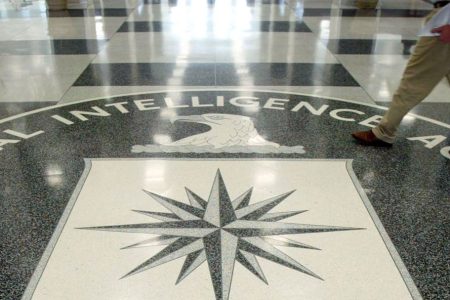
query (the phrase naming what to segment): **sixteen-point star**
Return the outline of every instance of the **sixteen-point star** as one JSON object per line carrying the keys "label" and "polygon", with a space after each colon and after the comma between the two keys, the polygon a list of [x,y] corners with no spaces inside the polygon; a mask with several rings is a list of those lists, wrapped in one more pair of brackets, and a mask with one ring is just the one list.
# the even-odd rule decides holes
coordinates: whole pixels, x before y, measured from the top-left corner
{"label": "sixteen-point star", "polygon": [[155,245],[169,245],[155,255],[141,264],[124,276],[125,277],[147,270],[182,257],[187,256],[176,283],[178,284],[198,267],[206,261],[208,265],[216,299],[225,300],[229,298],[235,261],[238,262],[260,279],[267,284],[267,281],[256,257],[257,256],[298,271],[321,280],[322,278],[274,246],[283,246],[319,250],[316,248],[278,235],[283,235],[355,230],[360,228],[284,223],[276,222],[306,211],[296,211],[276,213],[268,213],[276,206],[291,195],[293,191],[250,205],[251,189],[232,201],[229,195],[220,171],[218,169],[209,197],[207,201],[186,188],[190,205],[143,190],[172,213],[167,213],[143,211],[138,212],[163,222],[152,223],[89,227],[83,229],[136,233],[154,234],[158,236],[124,248],[130,248]]}

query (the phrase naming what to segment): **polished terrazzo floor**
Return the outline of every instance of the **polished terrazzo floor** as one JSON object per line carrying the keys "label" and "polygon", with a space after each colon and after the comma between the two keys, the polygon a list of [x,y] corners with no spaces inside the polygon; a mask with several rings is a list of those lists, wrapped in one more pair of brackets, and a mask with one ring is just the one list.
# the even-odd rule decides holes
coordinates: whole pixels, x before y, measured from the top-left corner
{"label": "polished terrazzo floor", "polygon": [[450,85],[444,80],[404,121],[393,149],[368,148],[355,144],[349,133],[374,126],[387,107],[416,41],[422,22],[433,6],[421,0],[382,0],[378,9],[359,10],[353,0],[207,0],[91,0],[87,9],[47,13],[44,1],[0,0],[0,226],[1,238],[0,299],[362,299],[448,299],[450,295],[449,273],[450,233]]}

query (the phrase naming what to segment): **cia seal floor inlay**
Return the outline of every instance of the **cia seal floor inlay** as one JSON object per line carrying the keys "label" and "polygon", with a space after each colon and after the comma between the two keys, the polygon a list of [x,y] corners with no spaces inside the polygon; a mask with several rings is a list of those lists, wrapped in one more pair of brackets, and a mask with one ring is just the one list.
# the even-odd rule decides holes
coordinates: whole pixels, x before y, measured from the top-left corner
{"label": "cia seal floor inlay", "polygon": [[395,92],[426,15],[433,9],[428,0],[380,0],[376,9],[360,9],[358,0],[87,0],[85,6],[63,11],[47,11],[46,0],[0,0],[0,300],[122,300],[126,299],[265,300],[297,299],[320,300],[363,300],[450,299],[449,271],[450,177],[450,85],[443,79],[430,95],[404,119],[395,144],[391,149],[365,147],[354,142],[351,132],[370,129],[379,122]]}
{"label": "cia seal floor inlay", "polygon": [[[416,116],[409,126],[402,127],[399,140],[392,149],[367,148],[353,142],[348,132],[358,128],[370,128],[379,120],[384,108],[306,95],[249,91],[196,91],[136,94],[86,101],[42,109],[1,121],[3,199],[2,222],[7,229],[2,251],[7,260],[2,273],[34,274],[32,279],[8,278],[8,284],[15,287],[29,283],[23,299],[89,299],[94,293],[97,299],[134,297],[168,299],[189,295],[193,299],[232,299],[244,296],[250,299],[290,298],[301,294],[307,299],[323,298],[348,299],[421,299],[420,288],[422,284],[439,289],[438,282],[428,278],[446,275],[446,232],[449,172],[448,124]],[[435,269],[423,269],[432,256]],[[424,235],[423,227],[434,233]],[[25,257],[31,263],[19,264]],[[27,252],[16,251],[26,246]]]}

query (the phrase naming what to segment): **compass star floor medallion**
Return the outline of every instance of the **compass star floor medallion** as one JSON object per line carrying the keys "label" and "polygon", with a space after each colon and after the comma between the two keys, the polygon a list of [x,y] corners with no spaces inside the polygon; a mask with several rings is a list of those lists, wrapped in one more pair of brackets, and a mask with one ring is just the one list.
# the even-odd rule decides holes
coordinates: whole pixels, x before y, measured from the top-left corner
{"label": "compass star floor medallion", "polygon": [[273,245],[311,249],[317,248],[284,238],[276,238],[276,236],[285,235],[352,230],[357,228],[285,223],[276,222],[304,212],[296,211],[276,213],[268,213],[275,207],[290,196],[293,191],[250,205],[252,188],[232,202],[229,195],[220,171],[218,170],[207,202],[189,189],[186,189],[190,205],[146,191],[144,192],[172,212],[167,214],[148,211],[138,211],[143,214],[164,222],[85,228],[89,229],[137,233],[160,234],[161,236],[131,246],[129,247],[157,244],[168,244],[170,245],[131,271],[126,276],[141,272],[182,257],[187,256],[178,278],[177,284],[204,262],[208,263],[211,278],[217,300],[229,299],[235,261],[237,261],[267,284],[266,278],[257,260],[257,256],[317,278],[322,279],[310,270],[278,249]]}
{"label": "compass star floor medallion", "polygon": [[141,300],[154,299],[163,300],[184,299],[188,300],[235,299],[257,300],[280,299],[352,299],[365,300],[374,299],[395,300],[412,299],[408,284],[411,280],[352,171],[350,160],[247,159],[146,159],[86,159],[86,169],[67,206],[42,260],[29,285],[23,300],[95,300],[128,299]]}

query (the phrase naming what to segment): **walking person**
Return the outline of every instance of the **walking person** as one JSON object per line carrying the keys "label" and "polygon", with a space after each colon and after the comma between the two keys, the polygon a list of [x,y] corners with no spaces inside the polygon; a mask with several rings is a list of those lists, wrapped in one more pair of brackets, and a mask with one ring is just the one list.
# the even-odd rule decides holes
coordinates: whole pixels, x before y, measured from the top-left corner
{"label": "walking person", "polygon": [[450,1],[433,1],[435,8],[426,19],[428,23],[424,28],[428,25],[440,22],[439,26],[431,29],[429,36],[421,36],[418,41],[413,54],[411,55],[399,86],[393,97],[391,105],[378,126],[371,130],[355,132],[351,134],[357,141],[364,145],[389,147],[394,143],[396,132],[404,116],[415,106],[425,99],[440,81],[445,77],[450,81]]}

